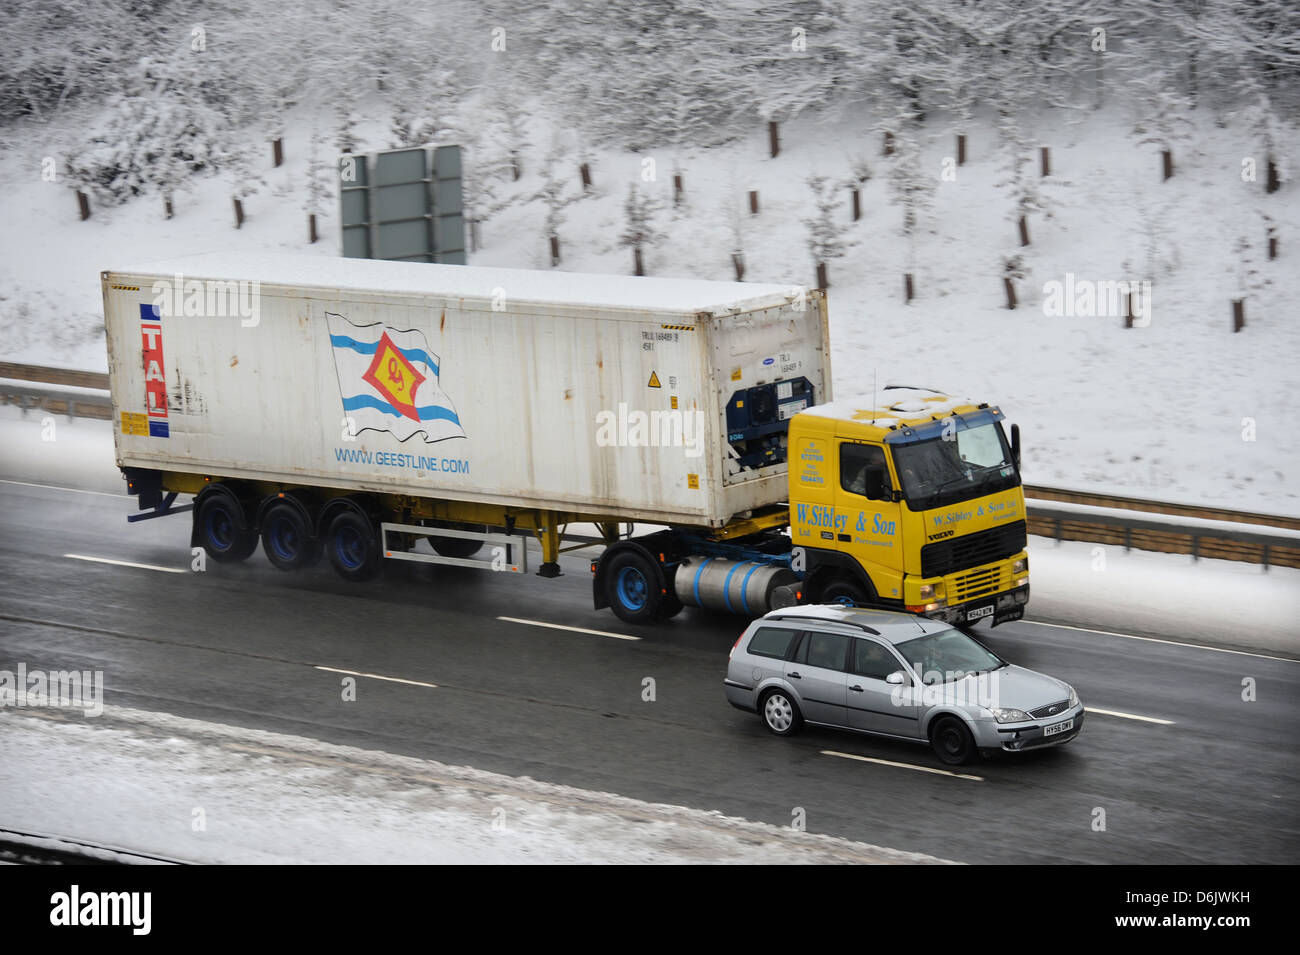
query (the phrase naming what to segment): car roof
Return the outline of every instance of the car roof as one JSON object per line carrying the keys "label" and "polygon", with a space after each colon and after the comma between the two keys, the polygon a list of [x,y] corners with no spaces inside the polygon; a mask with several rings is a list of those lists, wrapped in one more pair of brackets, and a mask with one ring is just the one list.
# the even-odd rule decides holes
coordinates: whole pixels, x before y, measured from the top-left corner
{"label": "car roof", "polygon": [[948,624],[908,613],[849,607],[837,604],[801,605],[769,612],[762,619],[768,621],[779,622],[808,623],[815,622],[842,625],[865,630],[891,643],[897,643],[929,633],[934,633],[950,629]]}

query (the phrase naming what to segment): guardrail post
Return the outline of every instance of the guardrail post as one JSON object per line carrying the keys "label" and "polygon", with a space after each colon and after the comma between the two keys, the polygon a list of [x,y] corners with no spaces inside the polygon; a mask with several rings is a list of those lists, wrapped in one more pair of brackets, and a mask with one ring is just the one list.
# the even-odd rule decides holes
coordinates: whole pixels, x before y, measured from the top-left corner
{"label": "guardrail post", "polygon": [[1194,561],[1199,561],[1199,535],[1194,533],[1191,535],[1192,543],[1192,548],[1191,555]]}
{"label": "guardrail post", "polygon": [[1124,546],[1127,553],[1132,549],[1131,536],[1132,527],[1127,525],[1124,527],[1125,533],[1125,542]]}

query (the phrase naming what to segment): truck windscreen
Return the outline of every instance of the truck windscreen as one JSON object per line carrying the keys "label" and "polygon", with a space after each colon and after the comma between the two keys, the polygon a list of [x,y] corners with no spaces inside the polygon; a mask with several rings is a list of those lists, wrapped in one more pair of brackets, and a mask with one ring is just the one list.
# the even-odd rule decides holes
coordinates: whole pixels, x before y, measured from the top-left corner
{"label": "truck windscreen", "polygon": [[1006,439],[999,424],[987,423],[957,430],[948,437],[940,437],[909,443],[892,445],[894,460],[905,497],[912,511],[950,505],[979,496],[1016,486],[1019,480]]}

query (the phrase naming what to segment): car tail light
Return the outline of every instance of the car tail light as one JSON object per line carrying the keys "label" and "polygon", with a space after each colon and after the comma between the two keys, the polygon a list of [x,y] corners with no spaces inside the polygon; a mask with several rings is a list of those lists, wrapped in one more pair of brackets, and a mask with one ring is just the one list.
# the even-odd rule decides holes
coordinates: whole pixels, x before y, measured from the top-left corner
{"label": "car tail light", "polygon": [[732,657],[736,649],[743,638],[746,632],[742,632],[738,637],[734,644],[729,653],[729,661]]}

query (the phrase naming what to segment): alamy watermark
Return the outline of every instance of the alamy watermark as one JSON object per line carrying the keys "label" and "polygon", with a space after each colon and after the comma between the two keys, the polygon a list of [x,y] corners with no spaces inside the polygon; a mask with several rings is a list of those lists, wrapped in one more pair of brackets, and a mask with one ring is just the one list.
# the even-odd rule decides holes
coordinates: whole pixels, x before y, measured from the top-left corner
{"label": "alamy watermark", "polygon": [[629,410],[627,403],[619,403],[617,411],[603,410],[595,415],[597,445],[604,447],[683,447],[687,458],[696,458],[702,456],[705,431],[704,413],[699,410]]}
{"label": "alamy watermark", "polygon": [[152,284],[153,304],[160,317],[199,317],[210,318],[239,317],[243,327],[256,327],[260,322],[260,282],[243,280],[224,281],[187,279],[180,273],[176,273],[172,280],[160,279]]}
{"label": "alamy watermark", "polygon": [[1042,307],[1046,317],[1123,317],[1132,314],[1132,327],[1144,328],[1150,325],[1151,317],[1152,294],[1150,281],[1098,281],[1079,278],[1073,272],[1066,272],[1064,281],[1052,280],[1044,283]]}
{"label": "alamy watermark", "polygon": [[86,716],[101,716],[103,709],[104,671],[28,670],[26,663],[19,663],[16,671],[0,669],[0,706],[81,708]]}

